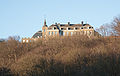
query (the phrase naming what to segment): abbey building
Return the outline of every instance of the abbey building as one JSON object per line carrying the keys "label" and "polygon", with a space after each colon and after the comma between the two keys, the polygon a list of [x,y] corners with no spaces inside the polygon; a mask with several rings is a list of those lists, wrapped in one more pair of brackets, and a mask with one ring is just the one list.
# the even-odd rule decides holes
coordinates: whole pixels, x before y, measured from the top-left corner
{"label": "abbey building", "polygon": [[66,24],[64,24],[56,23],[49,26],[47,26],[46,21],[47,20],[44,20],[44,24],[42,28],[42,31],[39,31],[34,34],[32,38],[23,38],[22,41],[23,43],[32,42],[30,41],[35,41],[40,38],[47,38],[51,37],[64,36],[69,36],[82,35],[86,35],[90,37],[90,36],[94,36],[95,35],[95,31],[93,27],[92,26],[88,24],[84,24],[83,20],[80,24],[72,24],[69,22]]}

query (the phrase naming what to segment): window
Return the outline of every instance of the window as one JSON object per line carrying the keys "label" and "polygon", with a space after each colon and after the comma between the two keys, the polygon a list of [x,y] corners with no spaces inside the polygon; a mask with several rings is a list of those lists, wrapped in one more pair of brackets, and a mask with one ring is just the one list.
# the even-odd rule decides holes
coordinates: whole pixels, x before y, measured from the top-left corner
{"label": "window", "polygon": [[63,30],[63,28],[60,29]]}
{"label": "window", "polygon": [[69,32],[67,32],[67,37],[69,34]]}
{"label": "window", "polygon": [[54,30],[58,28],[54,27]]}
{"label": "window", "polygon": [[75,30],[79,30],[79,28],[77,27],[75,27]]}
{"label": "window", "polygon": [[73,28],[68,28],[68,30],[73,30]]}
{"label": "window", "polygon": [[32,42],[30,39],[29,42]]}
{"label": "window", "polygon": [[71,37],[73,34],[73,32],[71,32]]}
{"label": "window", "polygon": [[94,27],[89,27],[89,29],[92,29]]}
{"label": "window", "polygon": [[39,38],[39,36],[36,37]]}
{"label": "window", "polygon": [[26,40],[23,40],[23,44],[25,41]]}
{"label": "window", "polygon": [[66,30],[66,28],[61,28],[61,30]]}
{"label": "window", "polygon": [[51,32],[49,32],[49,35],[51,35]]}
{"label": "window", "polygon": [[80,28],[83,29],[83,27]]}
{"label": "window", "polygon": [[27,43],[30,41],[26,40]]}
{"label": "window", "polygon": [[63,36],[65,36],[65,32],[63,32]]}
{"label": "window", "polygon": [[57,35],[57,32],[55,32],[55,35]]}
{"label": "window", "polygon": [[52,31],[52,36],[54,34]]}
{"label": "window", "polygon": [[91,29],[91,27],[88,28]]}

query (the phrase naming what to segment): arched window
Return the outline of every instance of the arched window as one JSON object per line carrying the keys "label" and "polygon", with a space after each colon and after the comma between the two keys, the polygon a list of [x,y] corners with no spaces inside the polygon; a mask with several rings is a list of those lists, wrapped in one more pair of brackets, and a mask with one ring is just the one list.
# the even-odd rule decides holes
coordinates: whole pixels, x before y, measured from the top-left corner
{"label": "arched window", "polygon": [[27,43],[30,41],[26,40]]}
{"label": "arched window", "polygon": [[49,32],[49,35],[51,35],[51,32]]}
{"label": "arched window", "polygon": [[52,31],[52,36],[54,34]]}
{"label": "arched window", "polygon": [[57,31],[56,30],[55,35],[57,35]]}
{"label": "arched window", "polygon": [[73,32],[71,32],[71,37],[73,34]]}
{"label": "arched window", "polygon": [[67,37],[69,34],[69,32],[67,32]]}
{"label": "arched window", "polygon": [[65,32],[63,32],[63,36],[65,36]]}
{"label": "arched window", "polygon": [[26,40],[23,40],[23,44],[25,41]]}

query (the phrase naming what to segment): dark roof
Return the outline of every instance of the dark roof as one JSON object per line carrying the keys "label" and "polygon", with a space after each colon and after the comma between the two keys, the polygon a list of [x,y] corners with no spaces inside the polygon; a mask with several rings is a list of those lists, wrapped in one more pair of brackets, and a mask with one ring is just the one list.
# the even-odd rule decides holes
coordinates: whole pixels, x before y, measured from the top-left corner
{"label": "dark roof", "polygon": [[39,31],[35,33],[32,37],[33,38],[38,38],[38,36],[41,37],[42,35],[42,31]]}
{"label": "dark roof", "polygon": [[49,26],[49,28],[57,26],[64,27],[74,27],[79,26],[77,27],[86,26],[92,26],[88,24],[51,24],[53,25]]}

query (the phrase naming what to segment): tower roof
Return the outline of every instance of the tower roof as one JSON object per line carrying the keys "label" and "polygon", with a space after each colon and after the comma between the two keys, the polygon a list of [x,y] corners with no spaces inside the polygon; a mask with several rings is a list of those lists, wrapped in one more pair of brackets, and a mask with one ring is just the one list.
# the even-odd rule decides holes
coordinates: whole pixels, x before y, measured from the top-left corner
{"label": "tower roof", "polygon": [[44,21],[44,26],[47,27],[46,22],[46,18]]}

